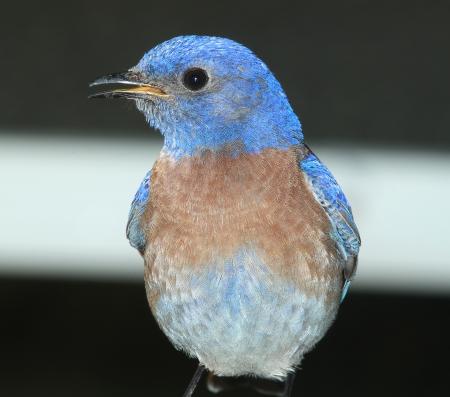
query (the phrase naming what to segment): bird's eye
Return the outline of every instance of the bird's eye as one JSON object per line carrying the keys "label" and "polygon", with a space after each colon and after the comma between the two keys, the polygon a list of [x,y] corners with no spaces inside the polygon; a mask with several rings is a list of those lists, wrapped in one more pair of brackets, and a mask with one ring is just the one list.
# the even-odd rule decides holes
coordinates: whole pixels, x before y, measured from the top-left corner
{"label": "bird's eye", "polygon": [[203,88],[207,83],[209,79],[207,72],[205,70],[198,68],[193,68],[186,71],[183,77],[183,83],[185,87],[192,91],[197,91]]}

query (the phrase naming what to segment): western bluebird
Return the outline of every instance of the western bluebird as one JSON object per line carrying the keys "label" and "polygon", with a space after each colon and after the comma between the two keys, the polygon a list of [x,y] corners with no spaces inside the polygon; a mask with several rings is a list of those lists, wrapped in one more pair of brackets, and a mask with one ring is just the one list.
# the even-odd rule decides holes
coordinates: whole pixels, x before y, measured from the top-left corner
{"label": "western bluebird", "polygon": [[332,324],[356,268],[360,239],[348,201],[331,173],[305,143],[301,125],[278,81],[263,62],[244,46],[225,38],[198,36],[182,36],[166,41],[147,52],[136,66],[123,73],[112,74],[94,81],[91,85],[120,84],[118,88],[90,96],[133,99],[151,127],[158,129],[164,135],[164,144],[158,159],[142,183],[132,203],[127,229],[127,238],[144,258],[146,290],[150,307],[159,325],[175,347],[198,359],[199,367],[184,396],[191,396],[205,368],[216,376],[232,377],[247,376],[286,381],[282,395],[290,397],[295,369]]}

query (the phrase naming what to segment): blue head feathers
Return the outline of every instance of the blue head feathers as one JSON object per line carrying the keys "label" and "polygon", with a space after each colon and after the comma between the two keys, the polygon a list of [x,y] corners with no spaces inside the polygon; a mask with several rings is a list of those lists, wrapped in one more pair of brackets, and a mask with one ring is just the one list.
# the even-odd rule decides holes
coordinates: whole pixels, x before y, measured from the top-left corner
{"label": "blue head feathers", "polygon": [[294,113],[280,84],[264,63],[247,48],[229,39],[204,36],[180,36],[167,41],[155,47],[145,54],[138,64],[128,72],[133,74],[133,84],[144,81],[148,86],[157,87],[158,95],[142,95],[143,90],[138,94],[137,89],[129,90],[135,92],[130,97],[136,100],[137,107],[144,115],[151,126],[161,131],[165,139],[164,150],[175,157],[195,154],[204,150],[220,150],[224,148],[254,153],[269,147],[284,148],[303,141],[300,122]]}

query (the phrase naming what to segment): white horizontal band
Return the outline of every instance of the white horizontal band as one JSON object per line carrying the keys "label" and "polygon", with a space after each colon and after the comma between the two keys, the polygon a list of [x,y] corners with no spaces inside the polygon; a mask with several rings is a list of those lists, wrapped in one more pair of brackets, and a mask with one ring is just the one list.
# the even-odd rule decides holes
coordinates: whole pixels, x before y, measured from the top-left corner
{"label": "white horizontal band", "polygon": [[[160,149],[160,141],[152,140],[120,139],[83,137],[57,138],[48,136],[0,131],[0,274],[44,276],[81,277],[100,279],[120,278],[141,279],[143,272],[142,260],[125,239],[125,229],[130,203],[144,175],[151,167]],[[384,289],[439,292],[450,292],[450,212],[448,208],[450,193],[450,156],[426,151],[396,151],[377,147],[317,146],[312,148],[334,174],[351,202],[363,242],[355,288],[377,290]]]}

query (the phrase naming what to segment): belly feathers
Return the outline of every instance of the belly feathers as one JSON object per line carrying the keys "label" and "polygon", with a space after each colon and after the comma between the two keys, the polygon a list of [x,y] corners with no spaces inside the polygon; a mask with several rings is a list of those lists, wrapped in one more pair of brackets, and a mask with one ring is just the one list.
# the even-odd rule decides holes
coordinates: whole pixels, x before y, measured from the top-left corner
{"label": "belly feathers", "polygon": [[[211,264],[203,269],[192,272],[173,273],[162,270],[146,279],[149,295],[159,290],[157,299],[153,300],[152,311],[159,324],[174,345],[198,359],[217,374],[229,376],[246,373],[269,378],[282,377],[300,361],[302,357],[323,335],[331,324],[337,312],[340,281],[337,277],[326,284],[315,281],[314,294],[310,290],[302,290],[297,284],[274,275],[271,271],[251,249],[243,249],[224,262]],[[329,299],[329,291],[335,291],[335,299]]]}

